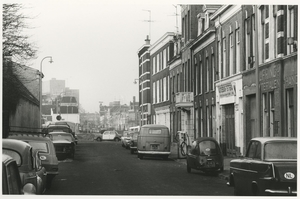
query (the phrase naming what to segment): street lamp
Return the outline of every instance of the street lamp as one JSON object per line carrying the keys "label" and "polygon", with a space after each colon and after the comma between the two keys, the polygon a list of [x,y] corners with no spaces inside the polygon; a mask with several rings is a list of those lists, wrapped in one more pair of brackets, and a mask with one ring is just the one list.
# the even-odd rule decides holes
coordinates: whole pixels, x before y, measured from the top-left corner
{"label": "street lamp", "polygon": [[39,119],[40,123],[40,128],[42,128],[42,79],[44,76],[42,72],[42,66],[43,62],[46,58],[50,58],[50,61],[48,62],[53,63],[52,56],[48,56],[44,57],[41,61],[40,66],[40,97],[39,95],[40,99],[39,98],[40,102],[40,121]]}
{"label": "street lamp", "polygon": [[[143,89],[141,86],[141,101],[140,99],[141,103],[140,101],[141,105],[141,119],[140,126],[144,125],[143,124],[144,117],[143,110]],[[132,83],[137,84],[137,82],[138,80],[140,84],[141,80],[142,79],[134,79],[134,82]]]}

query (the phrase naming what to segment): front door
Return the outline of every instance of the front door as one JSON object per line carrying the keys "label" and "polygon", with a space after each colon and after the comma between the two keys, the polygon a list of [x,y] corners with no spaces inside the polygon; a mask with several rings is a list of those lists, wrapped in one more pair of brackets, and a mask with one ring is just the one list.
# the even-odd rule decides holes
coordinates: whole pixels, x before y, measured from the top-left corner
{"label": "front door", "polygon": [[235,147],[235,126],[234,109],[234,104],[228,104],[230,105],[225,105],[225,125],[226,143],[226,151],[228,156],[233,155],[235,155],[236,152]]}

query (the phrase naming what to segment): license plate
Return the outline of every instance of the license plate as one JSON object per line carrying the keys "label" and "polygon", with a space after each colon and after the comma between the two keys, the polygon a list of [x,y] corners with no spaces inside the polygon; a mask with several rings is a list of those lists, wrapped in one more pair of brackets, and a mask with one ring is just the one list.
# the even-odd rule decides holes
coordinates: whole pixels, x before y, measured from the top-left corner
{"label": "license plate", "polygon": [[158,145],[156,144],[152,144],[151,147],[152,150],[157,150],[158,149]]}
{"label": "license plate", "polygon": [[211,161],[208,161],[207,164],[209,167],[214,167],[215,166],[215,162]]}

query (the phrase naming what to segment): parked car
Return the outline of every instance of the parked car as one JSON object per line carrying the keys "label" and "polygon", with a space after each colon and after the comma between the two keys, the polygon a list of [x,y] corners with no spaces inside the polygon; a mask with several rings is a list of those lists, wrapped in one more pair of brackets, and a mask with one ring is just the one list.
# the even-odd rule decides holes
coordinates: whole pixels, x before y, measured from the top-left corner
{"label": "parked car", "polygon": [[2,153],[10,156],[16,161],[19,171],[21,179],[22,185],[23,187],[27,184],[33,184],[33,189],[37,190],[35,194],[42,194],[46,189],[46,180],[47,176],[46,169],[42,166],[41,161],[39,158],[39,151],[33,149],[31,145],[23,141],[12,139],[2,139]]}
{"label": "parked car", "polygon": [[219,144],[214,138],[210,137],[198,137],[193,143],[191,147],[186,156],[187,166],[187,172],[191,174],[191,169],[199,170],[205,172],[212,172],[223,171],[224,169],[224,160],[222,152]]}
{"label": "parked car", "polygon": [[130,145],[130,150],[131,154],[134,154],[135,151],[137,151],[137,139],[139,132],[134,132],[131,134]]}
{"label": "parked car", "polygon": [[51,142],[53,142],[58,160],[61,160],[69,158],[74,159],[75,153],[75,140],[73,136],[69,133],[64,132],[60,131],[62,132],[52,132],[46,135],[53,141]]}
{"label": "parked car", "polygon": [[56,156],[55,148],[53,143],[50,139],[49,137],[45,137],[41,134],[25,133],[10,133],[10,134],[8,138],[13,139],[20,140],[24,141],[28,143],[32,146],[34,150],[38,150],[40,152],[39,155],[40,155],[39,159],[41,160],[42,166],[46,168],[47,174],[47,188],[50,188],[51,186],[52,181],[55,176],[58,175],[58,160]]}
{"label": "parked car", "polygon": [[128,131],[124,131],[123,136],[121,138],[121,143],[122,147],[127,148],[125,149],[129,149],[131,137],[132,132]]}
{"label": "parked car", "polygon": [[5,154],[2,154],[2,194],[5,195],[10,194],[8,195],[19,194],[35,194],[36,190],[33,184],[29,183],[23,186],[22,183],[20,175],[16,161],[11,157]]}
{"label": "parked car", "polygon": [[99,136],[95,139],[98,141],[111,140],[115,141],[119,141],[121,140],[121,136],[115,131],[104,131],[101,135],[100,133]]}
{"label": "parked car", "polygon": [[75,132],[73,132],[69,125],[65,122],[57,122],[55,123],[51,123],[46,127],[48,128],[43,129],[43,133],[47,134],[51,132],[66,132],[72,134],[75,139]]}
{"label": "parked car", "polygon": [[94,140],[99,141],[103,140],[102,139],[102,133],[92,133],[94,136]]}
{"label": "parked car", "polygon": [[230,170],[229,179],[227,183],[228,186],[233,186],[235,195],[297,195],[297,138],[277,137],[260,137],[258,138],[253,138],[248,145],[245,157],[237,159],[231,160],[230,165]]}
{"label": "parked car", "polygon": [[142,159],[145,156],[158,156],[164,158],[162,159],[167,159],[170,153],[171,137],[168,127],[167,127],[163,125],[147,124],[149,125],[143,125],[140,130],[139,133],[138,137],[137,146],[138,158]]}

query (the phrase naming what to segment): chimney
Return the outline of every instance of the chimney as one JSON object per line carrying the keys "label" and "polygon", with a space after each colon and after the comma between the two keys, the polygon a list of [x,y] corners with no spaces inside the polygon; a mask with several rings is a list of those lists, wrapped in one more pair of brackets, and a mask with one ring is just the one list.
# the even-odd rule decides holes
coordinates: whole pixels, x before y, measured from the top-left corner
{"label": "chimney", "polygon": [[146,40],[145,38],[146,45],[150,45],[150,40],[148,34]]}

